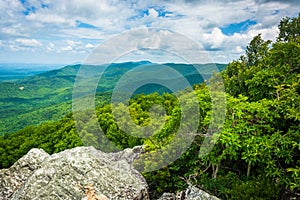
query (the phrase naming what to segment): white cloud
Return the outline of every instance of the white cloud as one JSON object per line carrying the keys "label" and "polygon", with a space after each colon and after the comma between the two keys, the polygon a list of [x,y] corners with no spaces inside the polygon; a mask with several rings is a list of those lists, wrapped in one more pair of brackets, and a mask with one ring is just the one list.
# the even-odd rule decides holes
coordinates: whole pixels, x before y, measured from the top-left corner
{"label": "white cloud", "polygon": [[235,52],[239,54],[245,53],[244,52],[244,48],[243,50],[241,46],[237,46],[235,49]]}
{"label": "white cloud", "polygon": [[66,46],[63,46],[59,49],[62,51],[67,51],[75,53],[86,53],[91,51],[94,47],[94,45],[89,43],[85,44],[81,41],[78,41],[69,40],[65,41]]}
{"label": "white cloud", "polygon": [[148,16],[153,18],[157,18],[159,14],[158,13],[155,9],[151,8],[149,9],[148,10],[149,15]]}
{"label": "white cloud", "polygon": [[75,22],[71,21],[73,20],[68,20],[61,16],[53,14],[47,13],[38,13],[40,14],[33,13],[29,14],[31,15],[26,16],[26,18],[27,20],[32,21],[44,23],[48,23],[57,25],[61,24],[70,25],[74,25]]}
{"label": "white cloud", "polygon": [[224,42],[228,37],[225,36],[219,28],[214,28],[210,34],[203,34],[203,41],[208,41],[208,43],[212,49],[216,49],[221,48],[224,46]]}
{"label": "white cloud", "polygon": [[[217,61],[227,62],[238,57],[254,35],[261,33],[264,39],[274,39],[278,32],[277,26],[280,19],[286,16],[296,16],[300,9],[300,5],[295,1],[240,0],[212,1],[206,0],[198,1],[176,0],[163,1],[153,0],[148,1],[138,0],[133,1],[111,0],[32,0],[26,0],[23,4],[17,0],[0,0],[0,37],[2,41],[2,49],[8,51],[12,50],[39,49],[39,51],[52,52],[61,51],[61,54],[65,53],[66,58],[71,53],[79,53],[87,55],[96,45],[126,31],[138,28],[149,27],[168,29],[179,33],[208,48],[213,58]],[[222,28],[230,24],[250,20],[258,22],[243,32],[233,34],[229,36],[222,33]],[[144,42],[152,42],[154,46],[162,43],[153,38]],[[81,22],[87,26],[77,27],[78,22]]]}
{"label": "white cloud", "polygon": [[19,38],[12,40],[1,40],[1,46],[3,50],[4,54],[6,52],[12,51],[14,52],[18,51],[31,52],[35,52],[37,48],[38,49],[41,49],[43,45],[41,42],[35,39]]}
{"label": "white cloud", "polygon": [[267,27],[269,28],[263,27],[261,23],[254,26],[248,31],[249,37],[253,38],[255,36],[259,34],[262,34],[262,38],[265,40],[275,40],[277,35],[278,35],[279,31],[277,26]]}
{"label": "white cloud", "polygon": [[50,42],[47,47],[48,52],[49,51],[52,51],[54,49],[55,45],[51,42]]}
{"label": "white cloud", "polygon": [[64,51],[72,51],[74,49],[70,46],[66,46],[68,47],[62,47],[61,50]]}
{"label": "white cloud", "polygon": [[207,52],[193,40],[183,35],[166,30],[161,30],[142,28],[144,29],[138,29],[127,32],[112,38],[96,48],[86,62],[89,64],[103,64],[109,62],[123,61],[130,60],[135,61],[143,59],[144,60],[149,60],[155,62],[166,63],[171,61],[174,62],[204,63],[213,62]]}
{"label": "white cloud", "polygon": [[85,48],[88,49],[93,49],[94,47],[95,46],[89,43],[85,45]]}
{"label": "white cloud", "polygon": [[3,29],[2,27],[2,31],[4,34],[15,35],[19,35],[19,34],[15,28],[9,27],[4,27]]}
{"label": "white cloud", "polygon": [[35,39],[27,39],[20,38],[16,39],[16,42],[19,46],[24,47],[38,47],[42,46],[42,43]]}

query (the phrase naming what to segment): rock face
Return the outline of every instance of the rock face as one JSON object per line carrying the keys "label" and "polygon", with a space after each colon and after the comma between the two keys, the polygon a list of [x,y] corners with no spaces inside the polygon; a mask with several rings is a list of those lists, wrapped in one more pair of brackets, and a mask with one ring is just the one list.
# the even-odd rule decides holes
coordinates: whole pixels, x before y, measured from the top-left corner
{"label": "rock face", "polygon": [[212,195],[211,195],[206,192],[195,187],[191,187],[187,188],[185,192],[186,198],[186,200],[218,200],[220,199],[216,197]]}
{"label": "rock face", "polygon": [[204,191],[192,186],[190,186],[184,191],[179,192],[175,194],[173,193],[165,193],[158,199],[161,200],[218,200],[220,199],[216,197],[209,194]]}
{"label": "rock face", "polygon": [[98,200],[117,199],[144,200],[149,200],[147,183],[137,170],[133,169],[130,164],[142,151],[142,147],[137,147],[133,149],[129,149],[116,153],[104,153],[92,147],[78,147],[73,149],[64,151],[50,156],[42,150],[38,149],[33,149],[8,169],[0,170],[0,200],[13,199],[13,200],[54,199]]}
{"label": "rock face", "polygon": [[33,149],[29,152],[14,164],[11,168],[7,169],[0,170],[0,198],[1,200],[6,199],[10,199],[17,190],[23,186],[23,185],[27,180],[33,173],[36,170],[41,167],[41,164],[45,159],[50,157],[48,154],[41,150],[37,149]]}
{"label": "rock face", "polygon": [[[94,147],[78,147],[73,149],[50,155],[40,149],[33,149],[24,156],[8,169],[0,170],[0,200],[6,200],[10,199],[15,200],[54,200],[58,199],[69,200],[123,200],[149,200],[148,189],[147,183],[137,170],[133,169],[131,164],[143,151],[142,147],[136,147],[132,149],[126,149],[117,153],[104,153],[95,149]],[[190,186],[189,188],[176,194],[170,193],[164,193],[159,200],[219,200],[218,198],[207,193],[195,187]]]}

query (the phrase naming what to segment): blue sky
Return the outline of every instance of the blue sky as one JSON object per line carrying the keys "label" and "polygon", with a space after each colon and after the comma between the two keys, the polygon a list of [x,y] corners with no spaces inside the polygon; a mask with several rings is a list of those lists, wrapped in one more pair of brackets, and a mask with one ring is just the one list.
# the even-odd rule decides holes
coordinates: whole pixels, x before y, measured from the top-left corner
{"label": "blue sky", "polygon": [[[218,1],[200,0],[196,1],[180,0],[170,0],[166,1],[152,0],[148,1],[138,0],[127,1],[123,0],[7,0],[0,0],[0,63],[33,63],[62,64],[83,63],[97,46],[127,31],[143,28],[154,28],[168,30],[181,34],[203,47],[210,56],[212,62],[226,63],[237,58],[244,53],[246,46],[255,35],[261,33],[263,38],[274,40],[278,32],[277,26],[281,18],[288,16],[293,17],[297,16],[300,9],[300,1],[270,0],[232,0]],[[150,60],[154,62],[159,62],[154,56],[134,53],[125,57],[128,60]],[[173,62],[172,58],[165,57],[166,61]],[[164,46],[164,50],[168,51],[168,47]],[[126,45],[126,43],[117,45]]]}

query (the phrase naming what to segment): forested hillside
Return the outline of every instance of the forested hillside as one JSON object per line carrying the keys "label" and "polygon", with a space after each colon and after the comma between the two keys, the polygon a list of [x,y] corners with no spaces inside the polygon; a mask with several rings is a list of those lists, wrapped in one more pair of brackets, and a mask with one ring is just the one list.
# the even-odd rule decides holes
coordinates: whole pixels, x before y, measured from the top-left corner
{"label": "forested hillside", "polygon": [[[281,199],[300,198],[300,70],[300,15],[295,18],[283,18],[279,25],[279,33],[276,42],[264,41],[260,34],[253,38],[246,50],[246,54],[241,56],[238,60],[233,61],[221,72],[224,82],[226,93],[226,116],[223,129],[212,136],[205,135],[211,119],[211,108],[212,104],[209,86],[204,83],[194,85],[194,91],[179,92],[178,97],[189,100],[191,93],[195,94],[199,103],[199,124],[194,141],[187,151],[177,160],[168,166],[153,172],[143,173],[149,185],[151,196],[155,199],[163,192],[169,192],[181,190],[190,184],[195,185],[223,199]],[[165,120],[165,124],[159,131],[147,138],[140,138],[125,133],[120,130],[113,117],[111,104],[104,104],[97,107],[96,112],[98,120],[107,137],[119,147],[124,148],[139,145],[145,145],[147,151],[151,152],[161,148],[170,142],[174,138],[180,122],[181,115],[179,103],[174,94],[166,94],[153,93],[137,95],[130,100],[130,114],[136,124],[150,124],[149,110],[155,103],[160,105],[165,109],[166,117],[158,116],[152,124],[159,124],[159,120]],[[95,140],[94,135],[87,131],[79,137],[71,113],[58,121],[45,123],[39,126],[31,126],[19,131],[0,138],[0,168],[7,168],[30,149],[34,147],[42,148],[49,153],[54,153],[77,146],[83,145],[82,140]],[[203,158],[198,155],[201,144],[205,137],[218,137],[216,144],[210,153]],[[121,114],[124,110],[124,104],[118,104],[115,109]],[[128,123],[124,121],[120,123]]]}
{"label": "forested hillside", "polygon": [[[43,122],[58,120],[71,111],[72,92],[77,73],[82,65],[71,65],[60,69],[54,70],[13,82],[0,82],[0,135],[12,133],[25,127],[31,125],[37,125]],[[140,62],[135,62],[117,63],[109,65],[102,75],[103,76],[98,85],[96,98],[103,100],[108,98],[119,78],[128,71],[142,64],[153,64],[144,60]],[[203,81],[202,77],[196,72],[193,66],[194,65],[169,63],[168,66],[177,70],[183,74],[191,84],[200,83]],[[149,94],[155,91],[165,92],[164,88],[154,87],[148,85],[136,92]],[[96,76],[101,74],[101,70],[105,69],[107,66],[84,66],[87,70]],[[202,69],[210,69],[210,64],[198,65]],[[222,64],[216,64],[219,70],[224,69],[226,65]]]}

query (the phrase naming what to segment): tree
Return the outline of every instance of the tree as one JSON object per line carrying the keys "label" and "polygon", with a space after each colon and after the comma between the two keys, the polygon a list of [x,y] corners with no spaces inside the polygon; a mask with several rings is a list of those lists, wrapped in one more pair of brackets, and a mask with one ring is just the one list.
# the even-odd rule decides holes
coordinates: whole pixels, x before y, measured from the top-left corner
{"label": "tree", "polygon": [[264,56],[266,56],[268,52],[271,41],[270,40],[266,41],[265,41],[261,38],[261,34],[259,34],[252,39],[250,43],[246,48],[246,54],[247,66],[257,66]]}
{"label": "tree", "polygon": [[287,17],[281,20],[278,27],[280,32],[277,38],[277,41],[282,42],[299,42],[300,30],[300,14],[299,12],[298,17],[293,18]]}

